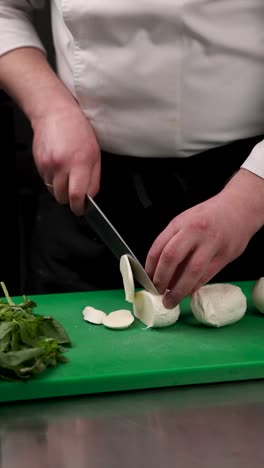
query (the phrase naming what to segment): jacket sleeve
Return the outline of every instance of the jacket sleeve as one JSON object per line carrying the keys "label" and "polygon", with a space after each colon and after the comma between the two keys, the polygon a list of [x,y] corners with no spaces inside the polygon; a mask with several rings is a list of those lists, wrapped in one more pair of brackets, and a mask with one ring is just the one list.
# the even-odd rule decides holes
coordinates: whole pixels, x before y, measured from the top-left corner
{"label": "jacket sleeve", "polygon": [[263,178],[264,180],[264,140],[263,140],[255,146],[250,154],[244,163],[243,163],[242,167],[250,171]]}
{"label": "jacket sleeve", "polygon": [[33,25],[33,10],[41,8],[44,6],[45,0],[0,0],[0,56],[15,49],[23,47],[34,47],[45,51],[44,47]]}

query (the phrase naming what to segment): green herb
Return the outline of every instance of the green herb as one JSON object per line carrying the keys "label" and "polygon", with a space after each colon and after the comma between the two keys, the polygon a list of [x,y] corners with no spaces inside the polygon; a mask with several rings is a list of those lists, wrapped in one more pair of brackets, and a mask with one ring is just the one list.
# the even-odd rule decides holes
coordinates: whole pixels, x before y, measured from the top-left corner
{"label": "green herb", "polygon": [[5,295],[6,301],[0,299],[0,379],[12,381],[21,380],[27,380],[31,377],[42,372],[49,367],[56,367],[59,362],[68,362],[63,354],[66,350],[65,346],[70,345],[71,343],[69,336],[61,324],[56,320],[49,316],[35,315],[33,311],[37,304],[23,296],[23,303],[15,304],[10,297],[5,285],[2,281],[0,284]]}

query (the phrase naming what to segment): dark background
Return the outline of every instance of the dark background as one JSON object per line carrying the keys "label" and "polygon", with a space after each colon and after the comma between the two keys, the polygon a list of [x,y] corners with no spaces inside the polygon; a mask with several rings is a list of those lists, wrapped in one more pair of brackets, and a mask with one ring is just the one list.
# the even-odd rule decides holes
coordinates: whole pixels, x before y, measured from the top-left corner
{"label": "dark background", "polygon": [[[10,97],[0,90],[0,167],[1,172],[0,195],[1,212],[0,233],[0,281],[4,281],[11,295],[23,294],[27,267],[27,246],[30,241],[31,228],[34,218],[34,213],[40,182],[33,162],[31,149],[32,145],[32,134],[31,127],[27,119]],[[35,24],[39,34],[47,50],[50,63],[55,68],[54,51],[51,36],[49,16],[50,16],[49,5],[45,9],[37,12],[34,17]]]}

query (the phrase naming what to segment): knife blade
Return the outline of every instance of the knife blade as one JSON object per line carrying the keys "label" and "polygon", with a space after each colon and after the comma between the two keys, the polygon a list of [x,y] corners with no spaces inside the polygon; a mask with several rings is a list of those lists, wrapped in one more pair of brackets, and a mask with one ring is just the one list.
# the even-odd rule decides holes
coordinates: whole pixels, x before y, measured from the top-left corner
{"label": "knife blade", "polygon": [[135,278],[142,287],[151,293],[157,295],[159,294],[153,283],[138,259],[113,225],[94,200],[93,198],[88,195],[87,198],[87,208],[84,216],[87,222],[93,230],[119,261],[122,255],[127,255],[129,259],[134,278]]}

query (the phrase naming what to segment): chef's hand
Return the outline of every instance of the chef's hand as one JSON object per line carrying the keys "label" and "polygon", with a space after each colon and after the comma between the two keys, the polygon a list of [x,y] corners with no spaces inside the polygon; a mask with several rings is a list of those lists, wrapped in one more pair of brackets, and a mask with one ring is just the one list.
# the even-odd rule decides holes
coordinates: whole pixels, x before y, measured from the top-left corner
{"label": "chef's hand", "polygon": [[160,294],[164,294],[163,305],[168,308],[178,305],[182,299],[193,292],[213,278],[221,269],[236,258],[241,255],[251,238],[264,223],[264,180],[247,170],[241,169],[223,190],[216,196],[176,216],[154,242],[148,254],[146,262],[146,270],[152,279]]}
{"label": "chef's hand", "polygon": [[[45,54],[39,49],[32,47],[21,47],[7,53],[0,57],[0,86],[16,101],[30,121],[34,133],[33,144],[33,154],[37,168],[45,184],[49,184],[49,188],[58,202],[64,204],[69,203],[72,210],[76,215],[81,215],[84,209],[85,193],[93,196],[98,192],[100,183],[101,161],[100,153],[94,132],[80,108],[78,103],[68,89],[55,73],[48,62]],[[17,78],[22,74],[23,80]]]}
{"label": "chef's hand", "polygon": [[99,191],[100,178],[101,160],[100,151],[93,130],[86,118],[77,105],[67,105],[50,113],[34,120],[33,127],[34,134],[33,145],[33,153],[36,166],[44,182],[59,203],[64,204],[69,203],[72,211],[77,215],[83,214],[86,193],[93,196]]}

